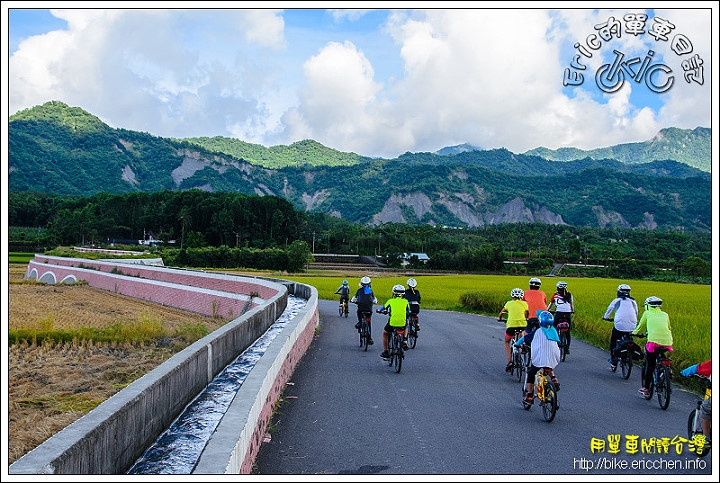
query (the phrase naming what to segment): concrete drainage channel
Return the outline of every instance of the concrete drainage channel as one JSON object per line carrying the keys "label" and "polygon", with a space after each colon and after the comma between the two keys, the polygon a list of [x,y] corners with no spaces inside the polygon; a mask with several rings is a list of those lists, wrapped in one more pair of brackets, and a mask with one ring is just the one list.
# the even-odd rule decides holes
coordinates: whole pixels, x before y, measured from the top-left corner
{"label": "concrete drainage channel", "polygon": [[129,470],[127,474],[191,474],[196,466],[207,443],[235,398],[245,379],[273,341],[306,304],[306,299],[290,296],[285,310],[278,320],[269,328],[267,332],[254,343],[229,365],[189,404],[185,410]]}
{"label": "concrete drainage channel", "polygon": [[[70,277],[87,281],[92,286],[109,286],[120,294],[125,290],[148,294],[146,288],[154,279],[157,289],[148,295],[186,302],[189,297],[210,300],[217,299],[231,308],[248,302],[231,287],[244,287],[260,293],[251,309],[214,332],[187,347],[10,465],[9,474],[126,474],[166,430],[195,402],[201,403],[203,391],[210,390],[219,375],[268,331],[285,313],[290,295],[304,300],[304,304],[267,345],[247,373],[224,413],[216,418],[214,430],[207,432],[204,448],[194,463],[193,474],[249,474],[270,422],[272,411],[293,371],[312,341],[319,322],[318,295],[314,287],[286,280],[185,271],[164,267],[122,267],[123,276],[113,272],[112,263],[82,259],[59,259],[37,255],[42,261],[29,264],[28,272],[38,279],[64,280]],[[192,464],[184,466],[178,463],[169,468],[154,468],[155,472],[188,472]],[[182,283],[169,282],[167,277],[184,278]],[[182,297],[182,286],[190,280],[186,296]]]}

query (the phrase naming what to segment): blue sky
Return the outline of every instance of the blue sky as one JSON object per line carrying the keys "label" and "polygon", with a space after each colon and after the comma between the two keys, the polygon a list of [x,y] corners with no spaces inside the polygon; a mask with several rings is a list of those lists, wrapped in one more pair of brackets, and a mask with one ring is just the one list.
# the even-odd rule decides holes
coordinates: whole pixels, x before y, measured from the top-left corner
{"label": "blue sky", "polygon": [[[556,149],[569,146],[587,149],[652,139],[663,127],[712,127],[713,112],[711,97],[717,40],[717,2],[688,2],[694,8],[645,10],[631,7],[600,10],[575,2],[575,9],[505,8],[516,3],[495,2],[494,9],[461,8],[470,2],[442,3],[455,8],[412,10],[269,9],[275,2],[242,2],[259,10],[232,9],[238,2],[202,2],[203,9],[174,9],[184,3],[152,2],[153,10],[133,9],[133,2],[111,2],[115,9],[34,9],[35,2],[2,2],[9,49],[3,49],[8,76],[8,115],[55,99],[82,108],[114,127],[136,130],[164,137],[228,136],[270,147],[311,138],[331,148],[392,159],[406,152],[432,151],[466,142],[485,149],[506,148],[518,154],[540,146]],[[650,50],[655,89],[672,76],[673,84],[664,92],[652,92],[645,77],[635,82],[627,71],[618,91],[604,93],[594,75],[609,71],[616,51],[639,66]],[[594,50],[587,46],[587,37],[599,32],[596,26],[613,20],[624,29]],[[629,34],[626,15],[646,15],[643,33]],[[661,21],[672,26],[665,41],[653,38],[648,31]],[[679,54],[671,49],[673,37],[680,35],[691,43],[692,51]],[[571,65],[578,41],[592,57],[579,57],[584,71]],[[579,85],[562,85],[566,70],[584,79]],[[683,69],[701,66],[688,82]],[[388,5],[374,2],[355,2],[354,6]],[[69,5],[62,2],[42,2],[41,6]]]}

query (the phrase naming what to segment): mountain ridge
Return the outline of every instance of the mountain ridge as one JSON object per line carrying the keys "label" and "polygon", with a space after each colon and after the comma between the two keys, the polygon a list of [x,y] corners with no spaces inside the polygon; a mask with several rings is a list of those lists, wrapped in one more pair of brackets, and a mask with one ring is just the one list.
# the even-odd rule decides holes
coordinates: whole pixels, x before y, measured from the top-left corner
{"label": "mountain ridge", "polygon": [[[184,139],[158,138],[147,133],[111,128],[94,115],[56,100],[12,115],[9,124],[9,186],[11,191],[42,191],[72,195],[85,195],[99,192],[124,193],[139,191],[182,190],[234,191],[283,197],[305,211],[321,211],[356,223],[377,224],[393,222],[472,227],[498,223],[540,222],[584,226],[617,226],[647,229],[710,230],[710,173],[676,160],[640,158],[656,152],[647,143],[631,143],[592,154],[629,153],[646,161],[629,163],[610,158],[595,159],[582,150],[572,151],[585,157],[572,160],[550,160],[536,154],[517,154],[504,149],[483,150],[469,149],[470,145],[455,145],[457,154],[407,153],[390,160],[337,151],[310,139],[285,146],[266,147],[220,137]],[[654,145],[669,153],[698,158],[692,163],[704,166],[702,156],[710,142],[710,130],[702,127],[692,131],[672,129],[659,132]]]}

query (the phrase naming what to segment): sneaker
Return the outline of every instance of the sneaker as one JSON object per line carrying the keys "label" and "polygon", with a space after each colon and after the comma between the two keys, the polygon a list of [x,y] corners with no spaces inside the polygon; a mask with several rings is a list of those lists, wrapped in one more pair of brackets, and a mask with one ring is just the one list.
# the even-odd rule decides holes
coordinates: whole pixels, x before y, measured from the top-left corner
{"label": "sneaker", "polygon": [[648,390],[644,387],[643,387],[638,390],[641,395],[646,398],[646,399],[650,397],[650,394]]}
{"label": "sneaker", "polygon": [[420,323],[416,324],[415,329],[417,331],[421,330],[420,329],[420,325],[418,324]]}
{"label": "sneaker", "polygon": [[359,322],[355,324],[355,328],[359,330],[361,327],[361,323]]}
{"label": "sneaker", "polygon": [[373,345],[374,343],[375,342],[371,339],[368,339],[368,345]]}
{"label": "sneaker", "polygon": [[614,372],[617,368],[617,361],[613,361],[612,359],[608,359],[608,362],[610,365],[609,369]]}
{"label": "sneaker", "polygon": [[552,377],[551,380],[554,384],[555,386],[555,390],[558,391],[560,390],[560,386],[559,382],[556,377]]}
{"label": "sneaker", "polygon": [[534,403],[534,396],[531,394],[527,394],[523,400],[523,404],[528,405],[533,405]]}
{"label": "sneaker", "polygon": [[570,352],[569,348],[565,348],[565,354],[568,355],[570,354]]}
{"label": "sneaker", "polygon": [[402,349],[406,351],[409,350],[409,346],[408,345],[404,340],[402,345]]}
{"label": "sneaker", "polygon": [[388,351],[386,350],[380,354],[380,357],[383,359],[389,359],[390,356]]}
{"label": "sneaker", "polygon": [[508,362],[505,368],[505,372],[509,372],[508,373],[512,372],[513,367],[513,363],[512,362]]}

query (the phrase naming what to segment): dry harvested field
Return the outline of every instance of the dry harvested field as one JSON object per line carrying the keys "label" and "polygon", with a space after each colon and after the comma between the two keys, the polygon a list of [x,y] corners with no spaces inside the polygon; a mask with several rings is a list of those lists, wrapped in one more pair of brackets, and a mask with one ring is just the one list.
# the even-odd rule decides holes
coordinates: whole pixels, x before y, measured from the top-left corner
{"label": "dry harvested field", "polygon": [[[8,349],[7,387],[8,397],[8,464],[10,464],[126,386],[193,342],[174,338],[165,338],[152,345],[72,342],[64,344],[13,344]],[[227,321],[159,305],[93,288],[83,284],[58,286],[22,282],[27,264],[10,264],[8,281],[9,328],[46,326],[51,322],[53,328],[70,330],[81,327],[103,328],[121,321],[157,320],[166,328],[171,329],[189,324],[203,324],[210,333]]]}

